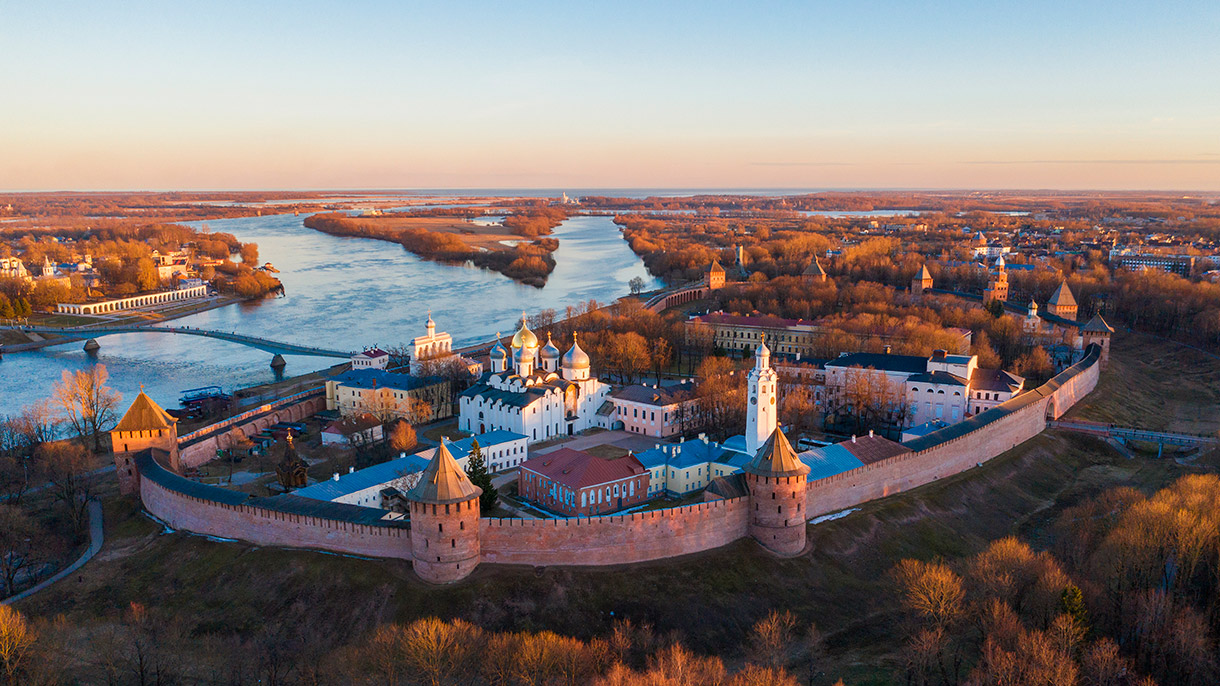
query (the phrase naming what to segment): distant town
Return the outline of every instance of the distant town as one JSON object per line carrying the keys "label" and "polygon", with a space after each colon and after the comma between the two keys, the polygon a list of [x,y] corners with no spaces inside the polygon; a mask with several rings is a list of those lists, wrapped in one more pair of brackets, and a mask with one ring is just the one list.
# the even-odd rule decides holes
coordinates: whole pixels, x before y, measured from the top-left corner
{"label": "distant town", "polygon": [[[1097,561],[1111,554],[1102,539],[1072,540],[1057,527],[1102,507],[1140,507],[1123,487],[1136,464],[1147,490],[1213,487],[1219,447],[1220,207],[1216,198],[1126,194],[817,194],[778,196],[480,198],[396,208],[404,200],[371,193],[340,201],[322,196],[288,198],[274,209],[259,198],[201,195],[190,202],[134,196],[102,225],[89,225],[90,196],[74,197],[71,211],[54,210],[54,199],[0,196],[0,318],[3,322],[0,368],[71,346],[94,357],[57,377],[21,379],[46,388],[44,402],[9,408],[0,425],[0,509],[22,535],[0,539],[4,595],[39,616],[64,594],[97,599],[121,565],[155,563],[165,546],[189,547],[193,556],[283,554],[295,564],[390,569],[416,598],[455,598],[453,589],[492,587],[498,602],[521,602],[511,584],[534,574],[549,584],[589,584],[597,573],[624,573],[652,583],[666,574],[712,585],[713,569],[748,564],[751,583],[775,582],[793,564],[821,576],[865,553],[840,551],[863,527],[884,530],[887,541],[905,540],[901,522],[967,531],[981,543],[960,550],[963,572],[937,562],[957,549],[938,539],[903,543],[898,558],[866,563],[891,579],[858,592],[889,594],[893,607],[867,610],[926,627],[945,621],[917,600],[926,584],[977,584],[976,568],[1038,558],[1046,569],[1020,571],[1045,623],[1080,621],[1085,603],[1105,622]],[[490,334],[491,322],[434,315],[428,297],[412,303],[413,317],[395,323],[401,341],[370,344],[357,327],[334,346],[307,331],[281,340],[262,330],[194,327],[173,320],[287,296],[288,267],[241,236],[176,224],[174,212],[205,222],[213,206],[252,217],[276,216],[337,240],[362,240],[380,250],[405,250],[454,270],[480,269],[542,289],[561,267],[564,223],[588,216],[605,217],[657,286],[638,276],[616,283],[616,298],[508,312],[513,328]],[[196,377],[174,405],[143,390],[121,398],[99,353],[125,333],[208,338],[266,353],[275,381],[234,388]],[[854,653],[825,636],[855,628],[848,611],[809,629],[799,650],[796,625],[783,629],[773,666],[819,661],[843,668]],[[1008,534],[1053,535],[1075,555],[1055,561]],[[796,620],[771,610],[749,613],[755,635]],[[304,375],[284,370],[291,355],[329,358],[330,366]],[[615,631],[640,632],[650,613],[624,606]],[[545,269],[528,277],[508,265],[545,254]],[[1004,487],[1030,494],[1020,499],[985,495]],[[1200,585],[1213,563],[1195,562]]]}

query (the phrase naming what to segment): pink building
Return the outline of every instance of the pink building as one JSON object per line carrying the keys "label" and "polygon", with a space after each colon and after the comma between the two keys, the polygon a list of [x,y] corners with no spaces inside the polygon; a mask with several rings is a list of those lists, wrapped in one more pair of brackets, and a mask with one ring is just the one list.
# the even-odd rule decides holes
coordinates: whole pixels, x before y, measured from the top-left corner
{"label": "pink building", "polygon": [[[694,382],[685,382],[677,385],[657,387],[645,385],[633,385],[611,392],[609,400],[614,407],[613,426],[632,433],[662,438],[680,434],[682,430],[682,412],[694,411],[696,402]],[[617,422],[622,422],[621,428]]]}

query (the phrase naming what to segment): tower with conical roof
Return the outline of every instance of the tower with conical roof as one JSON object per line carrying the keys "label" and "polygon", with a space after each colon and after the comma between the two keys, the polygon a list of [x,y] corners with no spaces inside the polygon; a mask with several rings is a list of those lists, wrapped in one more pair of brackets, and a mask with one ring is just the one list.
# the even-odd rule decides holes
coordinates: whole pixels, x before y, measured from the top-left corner
{"label": "tower with conical roof", "polygon": [[827,278],[827,274],[821,266],[816,254],[808,267],[803,271],[803,279],[808,283],[826,282]]}
{"label": "tower with conical roof", "polygon": [[724,269],[720,264],[718,259],[714,259],[708,270],[706,277],[707,281],[707,285],[709,289],[714,290],[721,288],[725,285],[726,273]]}
{"label": "tower with conical roof", "polygon": [[911,286],[911,293],[916,297],[921,296],[925,290],[933,287],[933,278],[925,264],[921,268],[920,272],[912,279]]}
{"label": "tower with conical roof", "polygon": [[757,452],[772,434],[777,424],[777,374],[769,365],[770,351],[763,342],[757,349],[755,354],[756,364],[749,374],[747,386],[748,391],[746,429],[746,452],[750,454]]}
{"label": "tower with conical roof", "polygon": [[1095,314],[1081,329],[1083,344],[1086,348],[1091,344],[1097,344],[1102,351],[1099,360],[1103,368],[1108,362],[1111,336],[1115,330],[1104,320],[1100,314]]}
{"label": "tower with conical roof", "polygon": [[110,432],[111,440],[121,493],[132,494],[139,492],[139,475],[134,463],[134,455],[142,450],[153,448],[165,451],[168,455],[166,467],[177,473],[181,473],[178,452],[176,419],[150,399],[142,389],[115,428]]}
{"label": "tower with conical roof", "polygon": [[483,491],[471,482],[442,440],[434,455],[415,486],[405,495],[410,504],[412,558],[414,571],[424,580],[434,583],[452,583],[468,576],[479,563],[481,552],[479,528],[480,522],[479,497]]}
{"label": "tower with conical roof", "polygon": [[761,545],[774,552],[785,555],[797,555],[804,549],[806,542],[806,492],[807,478],[810,468],[802,462],[780,429],[775,427],[769,438],[743,470],[750,494],[749,532]]}
{"label": "tower with conical roof", "polygon": [[1069,320],[1075,320],[1078,312],[1078,305],[1072,293],[1065,280],[1057,287],[1048,301],[1047,309],[1050,314]]}

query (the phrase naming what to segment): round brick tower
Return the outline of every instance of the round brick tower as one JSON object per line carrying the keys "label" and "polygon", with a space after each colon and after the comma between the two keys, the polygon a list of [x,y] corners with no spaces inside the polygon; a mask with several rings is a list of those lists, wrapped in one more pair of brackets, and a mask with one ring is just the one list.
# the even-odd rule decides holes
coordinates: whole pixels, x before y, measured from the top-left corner
{"label": "round brick tower", "polygon": [[482,490],[473,484],[448,450],[443,441],[416,485],[405,496],[410,501],[412,558],[414,571],[425,581],[439,584],[455,582],[469,575],[479,563],[481,551],[479,532],[480,517],[479,500]]}
{"label": "round brick tower", "polygon": [[801,461],[782,432],[777,428],[744,470],[750,494],[750,510],[749,533],[762,545],[773,552],[783,555],[797,555],[804,549],[806,541],[806,482],[810,468]]}

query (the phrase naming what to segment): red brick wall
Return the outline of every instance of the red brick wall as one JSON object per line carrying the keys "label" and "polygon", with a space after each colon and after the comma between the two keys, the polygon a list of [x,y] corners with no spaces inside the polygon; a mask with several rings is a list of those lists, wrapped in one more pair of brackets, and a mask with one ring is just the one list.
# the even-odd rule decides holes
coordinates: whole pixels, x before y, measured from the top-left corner
{"label": "red brick wall", "polygon": [[141,498],[145,509],[173,528],[220,537],[240,539],[261,545],[313,548],[368,556],[410,559],[412,550],[407,528],[375,527],[277,512],[243,505],[226,505],[185,495],[166,489],[146,477],[140,480]]}
{"label": "red brick wall", "polygon": [[[971,433],[922,451],[902,455],[809,483],[806,500],[809,517],[837,511],[871,500],[896,494],[972,468],[1034,437],[1045,429],[1048,416],[1055,419],[1095,388],[1101,364],[1095,363],[1070,378],[1055,377],[1062,384],[1039,401],[1032,402],[1018,410]],[[1018,399],[1002,404],[1016,403]]]}
{"label": "red brick wall", "polygon": [[746,497],[655,511],[587,518],[535,520],[486,518],[481,520],[482,562],[492,563],[544,565],[601,565],[645,561],[698,552],[722,546],[747,535],[748,505]]}
{"label": "red brick wall", "polygon": [[187,445],[179,445],[179,458],[183,467],[195,467],[215,459],[217,449],[226,449],[230,447],[232,433],[239,430],[247,436],[256,434],[265,428],[282,421],[298,422],[325,409],[325,396],[319,396],[279,408],[267,415],[253,420],[228,426],[215,434]]}

